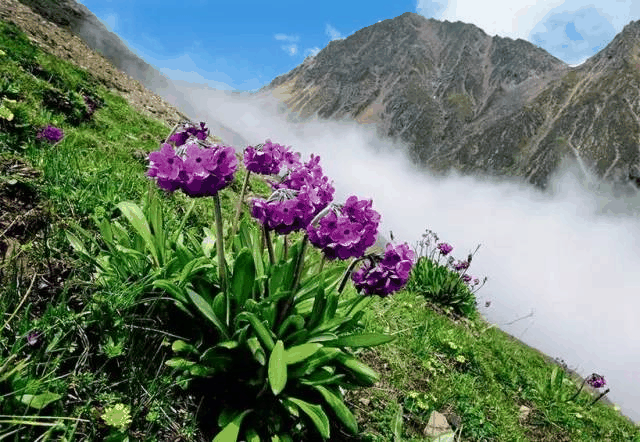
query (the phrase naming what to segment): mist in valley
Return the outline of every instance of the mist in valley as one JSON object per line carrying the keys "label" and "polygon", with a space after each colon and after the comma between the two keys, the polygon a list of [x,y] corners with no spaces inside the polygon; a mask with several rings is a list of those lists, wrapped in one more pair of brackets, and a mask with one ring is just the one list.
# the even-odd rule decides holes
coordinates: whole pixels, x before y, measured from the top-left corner
{"label": "mist in valley", "polygon": [[[580,163],[565,163],[544,192],[514,180],[502,181],[451,174],[437,179],[414,166],[405,153],[408,146],[378,139],[372,126],[363,126],[354,122],[316,121],[295,124],[282,110],[282,105],[266,94],[260,97],[217,90],[182,82],[170,83],[154,90],[182,109],[195,120],[207,122],[213,132],[238,151],[269,139],[302,152],[305,162],[311,153],[319,155],[324,173],[334,182],[336,202],[343,202],[350,195],[373,199],[373,207],[383,216],[379,232],[387,239],[392,231],[396,243],[407,242],[414,250],[426,229],[431,229],[454,247],[452,254],[462,260],[480,244],[469,269],[472,277],[489,277],[486,285],[476,293],[479,309],[485,318],[503,330],[552,357],[559,357],[584,377],[594,372],[604,376],[611,391],[606,397],[620,406],[623,413],[640,423],[640,322],[636,319],[640,306],[640,221],[640,196],[631,190],[626,196],[614,195],[613,188],[584,173]],[[492,301],[486,309],[485,301]]]}

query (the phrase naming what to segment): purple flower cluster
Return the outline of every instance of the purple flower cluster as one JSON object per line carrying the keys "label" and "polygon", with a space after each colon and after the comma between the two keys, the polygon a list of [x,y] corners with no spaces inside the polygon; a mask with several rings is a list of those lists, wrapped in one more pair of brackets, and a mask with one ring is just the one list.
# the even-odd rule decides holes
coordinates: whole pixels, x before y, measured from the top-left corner
{"label": "purple flower cluster", "polygon": [[296,163],[296,156],[292,155],[280,161],[286,166],[289,160],[292,167],[283,181],[279,183],[271,183],[276,192],[267,200],[253,199],[252,216],[256,218],[270,229],[282,234],[286,234],[298,229],[305,229],[314,217],[332,201],[335,190],[328,181],[328,177],[323,176],[319,162],[320,158],[312,155],[310,161],[304,164]]}
{"label": "purple flower cluster", "polygon": [[595,373],[593,373],[586,381],[588,384],[595,388],[599,388],[603,387],[606,383],[605,378]]}
{"label": "purple flower cluster", "polygon": [[233,147],[217,146],[207,146],[202,148],[195,142],[190,142],[184,146],[182,157],[178,155],[171,145],[167,143],[163,144],[160,150],[149,153],[150,167],[147,173],[148,177],[156,178],[159,187],[168,191],[174,191],[180,189],[186,194],[193,197],[209,196],[213,195],[230,184],[233,180],[233,176],[236,170],[238,162]]}
{"label": "purple flower cluster", "polygon": [[312,204],[308,193],[304,192],[285,189],[279,189],[274,192],[268,200],[258,199],[253,199],[252,216],[262,224],[282,235],[305,228],[314,216],[314,207]]}
{"label": "purple flower cluster", "polygon": [[199,128],[194,125],[187,123],[183,124],[181,129],[172,135],[168,140],[174,143],[177,148],[185,144],[188,139],[192,136],[201,141],[206,140],[209,132],[209,129],[205,127],[205,123],[201,122]]}
{"label": "purple flower cluster", "polygon": [[453,249],[454,248],[450,245],[446,243],[439,243],[437,246],[437,247],[440,251],[441,255],[445,256],[450,253]]}
{"label": "purple flower cluster", "polygon": [[459,271],[468,269],[469,265],[469,262],[467,261],[458,261],[457,263],[453,264],[453,266],[454,270]]}
{"label": "purple flower cluster", "polygon": [[366,249],[375,243],[380,219],[380,214],[371,208],[373,201],[360,200],[355,196],[350,196],[344,205],[339,209],[341,213],[337,215],[336,210],[329,210],[328,214],[319,219],[319,227],[312,224],[307,225],[307,234],[311,243],[322,250],[329,261],[338,258],[343,260],[352,257],[362,257],[365,253]]}
{"label": "purple flower cluster", "polygon": [[299,152],[294,153],[290,151],[290,147],[286,147],[272,142],[269,139],[265,143],[255,147],[249,146],[245,149],[244,156],[244,163],[247,170],[255,173],[267,175],[275,175],[280,173],[281,167],[285,166],[290,169],[301,165]]}
{"label": "purple flower cluster", "polygon": [[60,141],[64,136],[62,129],[49,125],[43,129],[37,134],[37,139],[42,139],[42,138],[46,139],[49,143],[56,143]]}
{"label": "purple flower cluster", "polygon": [[411,270],[415,263],[414,259],[415,255],[406,243],[397,247],[387,244],[384,256],[374,267],[370,259],[359,270],[352,274],[352,280],[356,289],[363,291],[365,295],[377,295],[384,297],[402,288],[407,282],[409,278]]}

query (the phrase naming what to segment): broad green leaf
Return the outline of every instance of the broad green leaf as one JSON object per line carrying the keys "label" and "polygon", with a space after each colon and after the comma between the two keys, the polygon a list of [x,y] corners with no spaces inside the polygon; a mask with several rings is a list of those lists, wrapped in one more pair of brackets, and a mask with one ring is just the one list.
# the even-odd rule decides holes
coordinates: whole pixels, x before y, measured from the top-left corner
{"label": "broad green leaf", "polygon": [[160,266],[164,265],[165,259],[165,238],[163,228],[163,217],[162,210],[155,195],[148,193],[148,197],[152,199],[148,208],[149,217],[153,231],[153,237],[155,240],[155,246],[158,253],[159,261]]}
{"label": "broad green leaf", "polygon": [[264,366],[266,362],[266,354],[260,343],[256,337],[252,337],[247,339],[247,343],[254,358],[260,365]]}
{"label": "broad green leaf", "polygon": [[187,360],[183,358],[177,357],[178,358],[173,358],[167,361],[165,361],[165,365],[169,366],[170,367],[180,369],[184,369],[189,367],[195,364],[195,362]]}
{"label": "broad green leaf", "polygon": [[322,342],[335,340],[339,337],[335,334],[331,333],[324,333],[326,334],[321,334],[313,337],[308,340],[308,342]]}
{"label": "broad green leaf", "polygon": [[226,425],[224,429],[217,434],[213,440],[213,442],[236,442],[238,438],[241,423],[245,416],[253,410],[246,410],[240,414],[228,424]]}
{"label": "broad green leaf", "polygon": [[343,353],[339,349],[333,348],[324,348],[319,349],[314,355],[298,364],[300,365],[288,373],[289,377],[293,378],[297,378],[302,376],[311,374],[315,370],[331,361]]}
{"label": "broad green leaf", "polygon": [[224,324],[215,314],[211,306],[206,302],[204,298],[194,291],[188,288],[187,289],[187,293],[189,297],[193,303],[200,311],[220,332],[227,341],[229,339],[229,335],[227,330]]}
{"label": "broad green leaf", "polygon": [[185,290],[178,286],[172,282],[167,280],[156,280],[152,282],[152,287],[160,289],[166,292],[184,304],[190,303],[185,293]]}
{"label": "broad green leaf", "polygon": [[249,249],[243,249],[237,257],[233,267],[233,274],[231,280],[231,286],[233,295],[238,305],[243,306],[245,302],[251,295],[256,275],[255,265],[253,261],[253,258]]}
{"label": "broad green leaf", "polygon": [[275,344],[271,335],[270,331],[265,326],[258,318],[255,314],[246,311],[241,313],[237,316],[236,320],[240,320],[244,319],[248,320],[255,332],[257,336],[270,353],[273,349]]}
{"label": "broad green leaf", "polygon": [[213,301],[212,306],[214,312],[218,318],[226,318],[226,297],[224,293],[220,292],[215,296]]}
{"label": "broad green leaf", "polygon": [[395,340],[395,336],[391,336],[383,334],[369,333],[370,334],[365,334],[342,336],[337,339],[329,341],[324,341],[324,345],[328,347],[370,347],[388,343]]}
{"label": "broad green leaf", "polygon": [[287,365],[285,359],[285,353],[283,341],[278,340],[275,345],[269,359],[268,368],[268,376],[271,389],[276,397],[285,388],[287,380]]}
{"label": "broad green leaf", "polygon": [[26,394],[22,395],[19,400],[24,404],[30,407],[40,410],[44,408],[49,404],[63,397],[60,395],[48,391],[41,394],[36,395]]}
{"label": "broad green leaf", "polygon": [[182,340],[175,340],[172,345],[172,350],[175,352],[186,352],[190,353],[197,354],[199,353],[196,347],[190,344],[189,344]]}
{"label": "broad green leaf", "polygon": [[329,293],[326,298],[327,300],[323,315],[325,321],[328,321],[334,318],[337,310],[338,300],[338,295],[334,293]]}
{"label": "broad green leaf", "polygon": [[323,315],[326,305],[326,298],[324,289],[318,286],[316,295],[314,299],[312,312],[308,322],[307,328],[311,330],[319,325]]}
{"label": "broad green leaf", "polygon": [[324,399],[334,412],[338,418],[353,435],[357,435],[358,431],[356,419],[340,397],[321,385],[314,385],[313,388],[320,392]]}
{"label": "broad green leaf", "polygon": [[203,365],[200,365],[196,364],[188,368],[191,375],[201,377],[207,377],[212,375],[216,373],[217,370],[215,368],[202,366]]}
{"label": "broad green leaf", "polygon": [[258,434],[255,430],[251,429],[245,430],[245,434],[246,442],[261,442],[261,440]]}
{"label": "broad green leaf", "polygon": [[149,225],[142,211],[135,203],[128,201],[124,201],[117,204],[117,206],[125,217],[127,218],[137,232],[143,239],[147,247],[150,251],[155,261],[156,265],[160,266],[158,255],[152,236]]}
{"label": "broad green leaf", "polygon": [[302,361],[308,358],[313,355],[321,348],[322,348],[322,344],[313,343],[309,343],[292,347],[286,350],[284,356],[285,361],[287,365],[291,365]]}
{"label": "broad green leaf", "polygon": [[278,335],[281,336],[288,332],[288,329],[292,327],[297,331],[303,329],[305,325],[304,318],[300,315],[289,315],[282,323],[278,329]]}
{"label": "broad green leaf", "polygon": [[324,439],[328,439],[330,435],[329,421],[321,406],[309,403],[293,397],[285,398],[285,401],[289,401],[296,405],[301,410],[308,415],[318,430],[320,434]]}
{"label": "broad green leaf", "polygon": [[373,369],[351,356],[342,353],[336,356],[336,360],[341,363],[341,365],[348,369],[350,373],[358,383],[364,386],[371,386],[380,379],[378,375]]}
{"label": "broad green leaf", "polygon": [[399,442],[402,440],[401,435],[402,435],[403,419],[403,408],[401,404],[399,404],[398,409],[393,419],[392,424],[392,430],[394,437],[394,442]]}

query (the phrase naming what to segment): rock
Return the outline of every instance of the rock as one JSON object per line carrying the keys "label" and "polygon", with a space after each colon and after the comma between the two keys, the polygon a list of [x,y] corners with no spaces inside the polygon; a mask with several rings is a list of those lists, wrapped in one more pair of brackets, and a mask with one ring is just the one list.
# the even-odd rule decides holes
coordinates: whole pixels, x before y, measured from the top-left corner
{"label": "rock", "polygon": [[519,419],[522,420],[526,420],[526,419],[531,411],[532,410],[528,407],[523,405],[521,407],[520,405],[520,410]]}
{"label": "rock", "polygon": [[430,437],[436,437],[444,435],[447,433],[451,432],[451,428],[445,416],[437,411],[433,411],[430,416],[429,421],[423,432],[424,435]]}

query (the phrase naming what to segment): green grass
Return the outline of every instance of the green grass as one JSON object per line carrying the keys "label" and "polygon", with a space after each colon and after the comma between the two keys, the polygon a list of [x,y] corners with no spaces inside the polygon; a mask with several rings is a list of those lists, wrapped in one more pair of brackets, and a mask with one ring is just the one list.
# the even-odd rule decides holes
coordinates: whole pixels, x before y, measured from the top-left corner
{"label": "green grass", "polygon": [[[101,416],[119,402],[130,407],[131,422],[126,433],[130,441],[206,440],[202,422],[195,418],[203,398],[179,388],[164,361],[172,356],[170,342],[190,328],[187,319],[160,302],[161,292],[145,293],[143,275],[104,285],[96,284],[92,267],[77,259],[64,234],[77,224],[99,239],[96,221],[120,219],[116,203],[129,200],[140,204],[150,190],[161,202],[168,229],[177,228],[191,200],[181,193],[164,195],[145,177],[146,161],[135,158],[134,151],[155,151],[171,129],[164,124],[134,112],[120,96],[113,94],[84,71],[35,49],[15,27],[0,22],[0,79],[0,96],[15,100],[13,121],[1,121],[0,146],[0,323],[0,439],[11,441],[61,440],[103,440],[116,433]],[[438,306],[428,303],[418,289],[401,291],[385,299],[376,299],[362,321],[365,331],[390,333],[398,337],[395,342],[361,352],[360,357],[379,372],[382,380],[372,388],[347,392],[347,402],[358,418],[361,435],[343,439],[367,441],[426,440],[422,433],[433,410],[461,418],[456,441],[640,441],[640,430],[611,407],[599,402],[588,408],[594,396],[584,391],[572,402],[561,402],[558,391],[571,395],[578,387],[568,380],[559,389],[549,385],[554,365],[473,314],[469,320],[455,320]],[[66,97],[88,93],[105,103],[88,119],[78,119],[84,110],[77,102],[64,112],[44,106],[46,91],[56,90]],[[197,199],[184,230],[199,238],[203,227],[213,228],[213,200]],[[246,171],[240,166],[235,183],[221,193],[223,217],[229,225]],[[66,137],[55,146],[36,141],[37,130],[48,123],[63,128]],[[267,197],[269,188],[262,178],[251,176],[250,193]],[[42,332],[39,345],[30,346],[25,338],[32,329]],[[41,409],[24,405],[31,394],[43,402]],[[517,418],[522,404],[532,409],[527,419]],[[125,432],[111,440],[125,440]],[[400,406],[402,427],[397,425]],[[311,246],[309,253],[319,256]]]}

